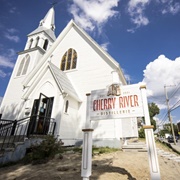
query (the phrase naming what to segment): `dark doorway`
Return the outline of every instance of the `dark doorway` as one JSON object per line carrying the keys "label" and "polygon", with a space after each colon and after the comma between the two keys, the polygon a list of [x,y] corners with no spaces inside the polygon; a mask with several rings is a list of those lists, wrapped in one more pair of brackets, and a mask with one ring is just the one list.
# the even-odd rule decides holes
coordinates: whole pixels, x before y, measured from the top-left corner
{"label": "dark doorway", "polygon": [[54,97],[48,97],[41,93],[39,97],[39,99],[35,99],[33,104],[30,121],[28,129],[28,135],[33,134],[47,134],[48,132],[50,123],[51,115],[52,110],[53,106]]}

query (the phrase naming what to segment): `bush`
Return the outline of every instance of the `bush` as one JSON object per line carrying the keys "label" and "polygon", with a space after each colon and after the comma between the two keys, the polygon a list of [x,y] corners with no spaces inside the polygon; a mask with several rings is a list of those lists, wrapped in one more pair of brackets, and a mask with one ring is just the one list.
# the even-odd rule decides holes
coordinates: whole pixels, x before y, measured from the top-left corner
{"label": "bush", "polygon": [[145,138],[145,132],[143,128],[142,128],[138,131],[139,135],[139,138]]}
{"label": "bush", "polygon": [[39,144],[32,145],[29,150],[29,154],[28,152],[26,156],[25,155],[24,162],[27,163],[34,163],[32,164],[44,163],[48,161],[48,160],[53,158],[55,154],[56,154],[61,151],[62,142],[60,140],[58,143],[57,139],[52,136],[48,135],[49,136],[46,136],[44,140]]}

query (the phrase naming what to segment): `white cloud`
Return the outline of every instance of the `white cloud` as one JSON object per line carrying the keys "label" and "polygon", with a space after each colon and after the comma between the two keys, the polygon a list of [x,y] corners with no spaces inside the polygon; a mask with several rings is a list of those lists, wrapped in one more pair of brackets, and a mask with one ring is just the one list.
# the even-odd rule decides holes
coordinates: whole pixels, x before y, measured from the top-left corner
{"label": "white cloud", "polygon": [[17,8],[15,7],[10,7],[12,8],[8,11],[13,14],[13,13],[17,12]]}
{"label": "white cloud", "polygon": [[15,42],[19,42],[20,40],[20,38],[18,36],[9,34],[10,33],[6,33],[4,34],[5,38],[6,38],[10,40]]}
{"label": "white cloud", "polygon": [[107,42],[102,44],[101,43],[101,47],[106,51],[108,50],[108,47],[109,43]]}
{"label": "white cloud", "polygon": [[13,49],[8,49],[7,52],[9,58],[13,57],[17,55],[16,51]]}
{"label": "white cloud", "polygon": [[167,14],[168,13],[173,14],[173,15],[178,13],[179,11],[180,13],[180,3],[175,3],[174,5],[170,4],[162,10],[162,14]]}
{"label": "white cloud", "polygon": [[[148,6],[151,0],[130,0],[128,4],[128,12],[131,18],[131,20],[136,26],[136,28],[138,28],[142,26],[145,26],[149,24],[149,19],[145,16],[144,12],[146,8],[147,4]],[[128,31],[130,32],[134,32],[133,29],[129,29]]]}
{"label": "white cloud", "polygon": [[125,78],[127,82],[127,84],[131,84],[131,79],[130,75],[126,72],[126,70],[121,67],[121,69],[123,72]]}
{"label": "white cloud", "polygon": [[161,13],[164,14],[172,14],[174,15],[180,12],[180,2],[177,2],[177,0],[156,0],[161,6]]}
{"label": "white cloud", "polygon": [[14,33],[18,32],[19,31],[14,28],[9,28],[11,29],[7,29],[8,32],[13,34]]}
{"label": "white cloud", "polygon": [[[170,87],[166,89],[171,96],[177,87],[177,90],[180,85],[180,57],[176,58],[175,60],[171,60],[164,56],[165,55],[160,55],[159,57],[152,62],[149,63],[144,71],[144,76],[143,83],[144,81],[147,85],[147,92],[150,100],[158,104],[159,108],[166,108],[166,103],[165,90],[164,86]],[[170,105],[174,105],[180,98],[180,91],[177,91],[175,95],[171,98]]]}
{"label": "white cloud", "polygon": [[14,28],[10,28],[9,30],[8,28],[4,34],[4,37],[10,40],[10,41],[19,42],[20,40],[20,39],[17,35],[13,35],[17,32],[18,32],[18,30]]}
{"label": "white cloud", "polygon": [[14,63],[12,62],[10,58],[3,56],[0,55],[0,67],[3,66],[1,67],[13,68],[14,67]]}
{"label": "white cloud", "polygon": [[0,71],[0,77],[6,77],[6,73],[1,70]]}
{"label": "white cloud", "polygon": [[112,9],[118,6],[118,4],[119,0],[90,0],[92,1],[86,0],[73,0],[73,4],[70,6],[69,10],[70,12],[73,16],[76,23],[80,25],[83,29],[90,31],[94,30],[94,28],[97,28],[100,33],[101,31],[101,29],[104,24],[111,18],[117,15],[118,13],[119,12]]}
{"label": "white cloud", "polygon": [[11,74],[9,74],[9,71],[4,71],[4,68],[8,68],[12,69],[14,67],[14,63],[12,62],[15,56],[15,51],[12,49],[8,49],[6,55],[0,55],[0,77],[3,78]]}
{"label": "white cloud", "polygon": [[6,77],[6,73],[4,72],[0,69],[0,77]]}

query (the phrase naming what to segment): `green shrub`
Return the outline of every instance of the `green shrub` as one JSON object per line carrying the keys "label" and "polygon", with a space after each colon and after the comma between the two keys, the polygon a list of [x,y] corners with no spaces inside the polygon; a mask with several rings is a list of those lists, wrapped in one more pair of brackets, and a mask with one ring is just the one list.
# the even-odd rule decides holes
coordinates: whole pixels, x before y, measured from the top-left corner
{"label": "green shrub", "polygon": [[139,138],[145,138],[145,132],[143,128],[142,128],[138,131],[139,135]]}
{"label": "green shrub", "polygon": [[39,144],[32,145],[30,148],[30,152],[25,156],[24,161],[26,163],[31,163],[35,164],[40,163],[44,163],[48,161],[48,160],[53,158],[55,154],[56,154],[62,150],[61,147],[62,144],[60,140],[58,143],[57,139],[52,136],[48,135],[49,136],[46,136],[44,140]]}

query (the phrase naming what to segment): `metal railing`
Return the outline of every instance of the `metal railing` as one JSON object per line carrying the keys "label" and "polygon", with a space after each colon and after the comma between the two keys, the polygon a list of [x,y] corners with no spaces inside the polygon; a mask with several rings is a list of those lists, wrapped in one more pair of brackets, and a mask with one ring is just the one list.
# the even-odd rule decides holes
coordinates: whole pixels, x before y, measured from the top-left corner
{"label": "metal railing", "polygon": [[8,120],[0,119],[0,151],[4,150],[6,148],[14,148],[14,143],[24,141],[25,136],[26,137],[28,138],[33,135],[54,135],[54,133],[56,126],[56,122],[54,122],[54,119],[40,116],[32,116],[17,120]]}

